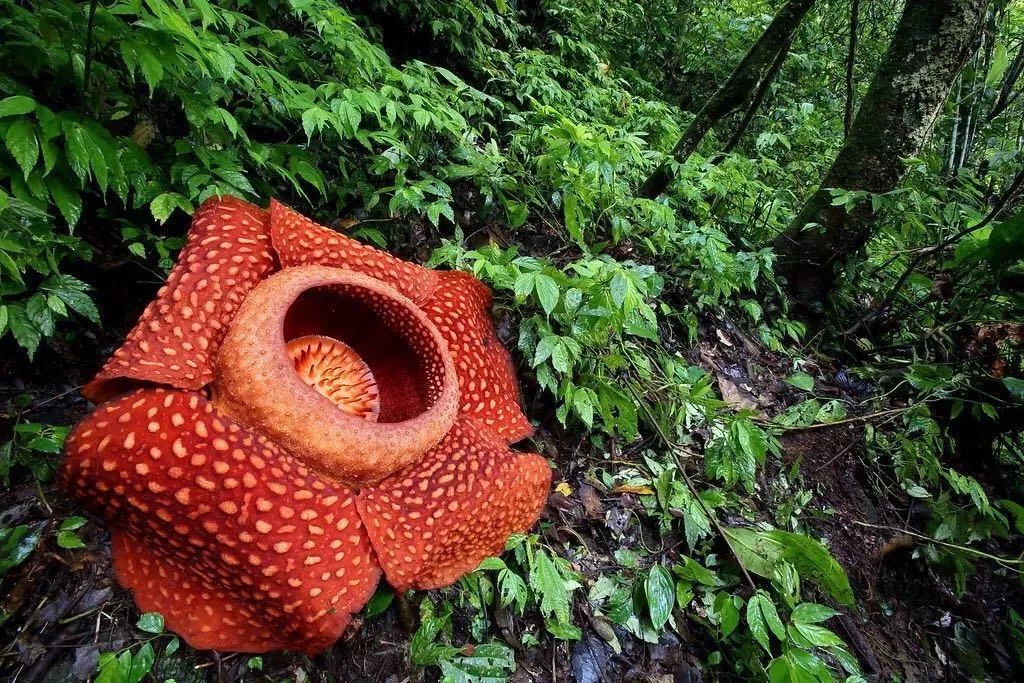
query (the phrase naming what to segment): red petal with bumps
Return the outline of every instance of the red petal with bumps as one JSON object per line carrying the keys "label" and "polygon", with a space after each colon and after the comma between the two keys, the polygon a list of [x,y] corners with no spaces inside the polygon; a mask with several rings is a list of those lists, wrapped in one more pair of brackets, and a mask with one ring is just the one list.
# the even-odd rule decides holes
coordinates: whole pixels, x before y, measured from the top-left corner
{"label": "red petal with bumps", "polygon": [[345,269],[364,274],[389,285],[417,304],[422,305],[430,296],[437,284],[438,276],[436,272],[402,260],[331,230],[314,222],[275,200],[270,201],[270,224],[274,247],[283,267],[306,265],[325,265]]}
{"label": "red petal with bumps", "polygon": [[226,196],[207,200],[195,213],[185,246],[167,280],[154,301],[147,306],[136,326],[93,381],[84,388],[83,395],[95,402],[106,400],[141,382],[153,382],[183,389],[199,389],[213,379],[212,363],[228,326],[248,292],[275,269],[267,213],[257,207],[237,198]]}
{"label": "red petal with bumps", "polygon": [[460,414],[474,418],[511,443],[533,434],[533,428],[522,412],[514,368],[509,354],[498,338],[489,313],[492,301],[491,291],[473,275],[459,271],[439,272],[440,283],[423,310],[445,338],[454,361],[460,389]]}
{"label": "red petal with bumps", "polygon": [[499,436],[472,419],[460,418],[444,440],[419,462],[402,470],[375,487],[361,490],[357,504],[388,581],[396,590],[437,588],[449,585],[476,568],[484,558],[500,554],[510,533],[526,531],[537,521],[551,483],[551,469],[539,455],[515,453]]}
{"label": "red petal with bumps", "polygon": [[199,393],[158,388],[137,390],[103,405],[79,424],[68,439],[61,481],[64,487],[115,530],[115,565],[120,581],[133,592],[141,609],[163,612],[168,628],[181,634],[194,647],[258,652],[281,648],[311,653],[322,651],[341,635],[353,612],[361,608],[373,593],[381,572],[350,491],[321,479],[265,439],[220,413]]}

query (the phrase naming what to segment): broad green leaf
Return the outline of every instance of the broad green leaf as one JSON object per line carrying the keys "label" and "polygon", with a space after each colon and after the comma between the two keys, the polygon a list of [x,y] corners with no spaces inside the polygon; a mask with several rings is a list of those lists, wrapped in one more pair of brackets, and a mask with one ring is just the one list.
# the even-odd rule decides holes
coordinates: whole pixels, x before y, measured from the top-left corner
{"label": "broad green leaf", "polygon": [[8,571],[25,561],[37,546],[42,534],[42,526],[33,527],[26,525],[18,525],[10,528],[0,528],[0,577],[4,576]]}
{"label": "broad green leaf", "polygon": [[372,618],[384,612],[393,603],[395,596],[395,591],[388,586],[382,584],[376,591],[364,609],[363,617],[367,619]]}
{"label": "broad green leaf", "polygon": [[558,286],[554,279],[549,276],[539,273],[535,275],[534,283],[535,291],[542,306],[546,314],[550,315],[557,306],[560,294]]}
{"label": "broad green leaf", "polygon": [[782,550],[778,545],[765,538],[762,533],[751,529],[736,527],[728,527],[723,530],[729,541],[729,545],[739,561],[748,571],[762,577],[772,578],[776,564],[782,559]]}
{"label": "broad green leaf", "polygon": [[26,180],[39,159],[39,146],[34,125],[30,121],[22,119],[14,122],[9,128],[5,137],[5,145],[20,167]]}
{"label": "broad green leaf", "polygon": [[766,652],[770,652],[770,640],[768,634],[768,628],[760,608],[761,597],[759,593],[750,598],[747,604],[746,614],[746,618],[750,631],[756,642],[761,645]]}
{"label": "broad green leaf", "polygon": [[668,570],[662,564],[652,566],[645,581],[645,593],[647,600],[649,614],[652,625],[656,631],[660,631],[668,620],[674,607],[675,589],[673,580]]}
{"label": "broad green leaf", "polygon": [[767,537],[780,545],[783,559],[793,564],[802,577],[811,579],[841,604],[851,606],[856,602],[847,576],[842,567],[820,542],[802,534],[774,530],[766,533]]}
{"label": "broad green leaf", "polygon": [[151,643],[146,642],[132,658],[128,676],[128,683],[139,683],[151,670],[155,660],[155,653]]}
{"label": "broad green leaf", "polygon": [[16,341],[27,353],[30,359],[34,356],[42,337],[40,330],[32,322],[29,318],[24,307],[19,304],[11,304],[7,306],[8,316],[8,325]]}
{"label": "broad green leaf", "polygon": [[164,618],[159,612],[148,612],[141,615],[136,623],[136,627],[145,632],[155,634],[163,633],[164,629]]}
{"label": "broad green leaf", "polygon": [[991,63],[985,81],[985,85],[991,88],[997,86],[1005,73],[1009,63],[1006,45],[1003,41],[999,41],[994,48]]}
{"label": "broad green leaf", "polygon": [[838,612],[828,607],[814,603],[800,603],[792,612],[791,618],[794,623],[805,624],[816,624],[838,615]]}
{"label": "broad green leaf", "polygon": [[1006,388],[1016,399],[1024,401],[1024,379],[1012,377],[1005,377],[1002,381]]}
{"label": "broad green leaf", "polygon": [[52,198],[70,227],[74,228],[81,216],[82,210],[82,201],[79,193],[70,186],[60,177],[51,177],[47,184]]}
{"label": "broad green leaf", "polygon": [[0,117],[24,115],[34,111],[36,107],[36,101],[29,97],[16,95],[0,100]]}
{"label": "broad green leaf", "polygon": [[784,381],[795,387],[804,391],[813,391],[815,384],[815,382],[812,376],[803,372],[796,372]]}

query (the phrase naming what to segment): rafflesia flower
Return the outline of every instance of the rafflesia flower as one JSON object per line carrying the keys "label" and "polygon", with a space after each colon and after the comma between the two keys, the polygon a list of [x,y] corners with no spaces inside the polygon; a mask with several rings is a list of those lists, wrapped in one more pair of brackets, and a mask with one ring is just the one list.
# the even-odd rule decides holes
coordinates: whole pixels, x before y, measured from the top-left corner
{"label": "rafflesia flower", "polygon": [[61,475],[62,485],[110,525],[115,573],[143,611],[161,611],[167,625],[195,647],[253,652],[286,649],[315,654],[334,642],[373,593],[381,575],[398,591],[445,587],[501,549],[508,536],[535,524],[550,484],[550,467],[539,455],[514,453],[508,446],[533,432],[520,408],[513,368],[489,318],[490,291],[467,273],[433,271],[403,261],[322,227],[273,200],[268,212],[235,198],[210,199],[197,212],[177,265],[132,332],[83,393],[100,406],[70,434]]}

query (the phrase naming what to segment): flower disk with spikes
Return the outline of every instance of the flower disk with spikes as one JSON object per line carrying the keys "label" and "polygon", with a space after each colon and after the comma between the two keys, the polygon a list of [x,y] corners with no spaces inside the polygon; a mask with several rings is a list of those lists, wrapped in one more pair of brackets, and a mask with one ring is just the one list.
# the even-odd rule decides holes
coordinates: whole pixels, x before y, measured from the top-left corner
{"label": "flower disk with spikes", "polygon": [[489,319],[490,291],[468,273],[432,271],[401,260],[317,224],[273,200],[268,212],[233,197],[211,198],[197,210],[185,246],[166,283],[119,348],[83,393],[99,406],[70,433],[60,474],[61,485],[109,524],[116,577],[143,610],[162,612],[167,626],[196,647],[257,653],[285,649],[313,654],[329,648],[371,596],[381,575],[398,590],[448,586],[502,548],[510,534],[528,530],[537,520],[551,482],[551,469],[541,456],[513,451],[510,444],[533,433],[521,409],[513,366]]}

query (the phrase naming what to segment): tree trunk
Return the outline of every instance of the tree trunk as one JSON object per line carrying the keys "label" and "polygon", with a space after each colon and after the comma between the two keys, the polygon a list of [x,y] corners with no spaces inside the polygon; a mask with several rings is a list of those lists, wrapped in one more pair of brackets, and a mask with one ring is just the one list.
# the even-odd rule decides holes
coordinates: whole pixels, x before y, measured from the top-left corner
{"label": "tree trunk", "polygon": [[835,283],[834,268],[837,262],[861,249],[870,237],[871,202],[864,202],[849,212],[841,206],[832,206],[830,187],[884,194],[896,188],[905,176],[904,159],[920,154],[953,83],[969,57],[984,19],[987,0],[907,0],[906,6],[886,54],[862,102],[847,139],[819,188],[807,201],[786,232],[776,238],[774,246],[779,257],[779,272],[787,277],[797,301],[816,311]]}
{"label": "tree trunk", "polygon": [[[727,80],[699,111],[672,151],[672,155],[678,163],[683,163],[696,148],[713,126],[744,103],[753,90],[767,78],[777,60],[787,52],[796,32],[815,0],[789,0],[776,15],[763,34],[749,51]],[[664,192],[671,180],[669,163],[665,162],[644,182],[637,194],[642,197],[653,198]]]}

